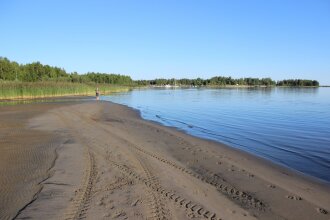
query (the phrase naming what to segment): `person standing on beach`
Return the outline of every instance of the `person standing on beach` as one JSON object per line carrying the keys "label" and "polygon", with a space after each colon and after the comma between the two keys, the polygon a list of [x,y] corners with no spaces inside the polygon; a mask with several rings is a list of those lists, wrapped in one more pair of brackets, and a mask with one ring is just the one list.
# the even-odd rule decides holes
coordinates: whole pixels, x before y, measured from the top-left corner
{"label": "person standing on beach", "polygon": [[98,87],[97,87],[95,91],[96,93],[96,100],[99,100],[100,93]]}

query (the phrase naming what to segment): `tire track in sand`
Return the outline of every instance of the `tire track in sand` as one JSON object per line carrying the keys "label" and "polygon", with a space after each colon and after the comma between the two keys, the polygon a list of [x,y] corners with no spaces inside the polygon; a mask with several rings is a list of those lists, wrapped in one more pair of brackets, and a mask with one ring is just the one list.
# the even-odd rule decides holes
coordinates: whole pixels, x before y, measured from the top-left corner
{"label": "tire track in sand", "polygon": [[225,195],[231,199],[236,201],[247,207],[251,208],[255,208],[259,210],[265,210],[266,206],[263,202],[249,194],[245,192],[240,190],[233,186],[227,183],[220,177],[216,174],[209,171],[203,175],[198,174],[181,166],[180,166],[173,162],[169,160],[163,158],[147,151],[131,143],[130,142],[130,147],[136,150],[141,153],[154,158],[161,162],[166,164],[178,170],[183,173],[190,175],[190,176],[198,179],[203,182],[208,184],[214,187],[221,193]]}
{"label": "tire track in sand", "polygon": [[[112,135],[121,140],[125,142],[130,148],[139,153],[152,157],[165,164],[180,171],[181,172],[199,180],[216,188],[218,192],[222,193],[230,199],[240,204],[244,207],[246,207],[263,211],[266,209],[265,203],[258,199],[248,193],[238,189],[227,182],[226,182],[220,177],[216,174],[209,171],[208,170],[208,174],[205,173],[201,175],[195,172],[185,168],[167,159],[161,157],[155,154],[143,149],[135,144],[120,136],[112,133]],[[108,131],[105,127],[100,127],[107,131]]]}
{"label": "tire track in sand", "polygon": [[[217,174],[210,171],[201,175],[194,171],[185,168],[171,161],[161,157],[153,153],[147,151],[117,134],[110,133],[115,137],[125,142],[132,149],[138,152],[146,155],[156,159],[161,162],[170,166],[178,170],[183,173],[188,175],[214,187],[217,191],[221,193],[231,200],[239,204],[244,207],[251,209],[255,209],[261,211],[265,211],[270,208],[262,201],[249,193],[239,189],[227,182]],[[112,132],[105,127],[94,124],[107,132]],[[95,123],[95,120],[88,119],[90,122]]]}
{"label": "tire track in sand", "polygon": [[[80,219],[84,218],[89,208],[92,196],[92,192],[95,184],[97,175],[97,171],[96,162],[94,154],[90,151],[89,147],[85,143],[85,154],[84,152],[85,161],[86,167],[85,165],[84,176],[82,182],[79,189],[75,191],[75,196],[69,205],[68,208],[64,214],[64,219],[70,220],[73,219]],[[59,113],[53,112],[64,124],[66,128],[68,128],[71,130],[75,137],[79,137],[79,140],[86,142],[85,138],[80,134],[79,134],[77,130],[73,128],[71,124],[68,123],[64,115]]]}
{"label": "tire track in sand", "polygon": [[[157,195],[154,191],[149,188],[148,192],[150,200],[148,204],[151,211],[149,219],[165,220],[170,218],[169,217],[170,215],[169,210],[166,209],[165,205],[161,199]],[[149,165],[145,162],[141,162],[143,161],[141,159],[136,157],[136,158],[139,162],[146,176],[148,182],[155,186],[160,187],[159,181],[158,181],[157,177],[153,175],[150,171]]]}
{"label": "tire track in sand", "polygon": [[[193,213],[194,215],[208,219],[217,219],[216,213],[212,213],[204,208],[204,207],[185,198],[172,191],[169,191],[165,189],[160,185],[154,181],[150,181],[153,177],[150,171],[140,158],[139,160],[140,153],[144,153],[146,155],[151,156],[157,159],[166,164],[170,165],[184,173],[186,173],[204,182],[209,183],[208,179],[182,167],[168,160],[164,159],[146,151],[117,134],[114,133],[104,127],[97,124],[94,120],[84,117],[86,124],[86,128],[84,125],[84,130],[91,126],[94,129],[99,128],[109,133],[109,132],[115,137],[127,144],[130,148],[135,150],[130,152],[132,152],[132,156],[138,160],[145,174],[146,178],[139,175],[124,165],[120,165],[114,161],[108,160],[123,173],[129,176],[137,179],[146,185],[150,189],[154,191],[157,195],[162,197],[167,198],[172,201],[181,208],[185,209],[186,212]],[[162,219],[164,215],[164,208],[158,205],[160,205],[157,200],[153,203],[157,206],[151,209],[155,209],[159,216],[155,215],[153,217]],[[233,189],[222,185],[219,185],[219,188],[226,192],[235,193],[239,190],[231,190]],[[247,194],[242,193],[243,198]],[[251,201],[255,201],[250,196]],[[133,152],[140,152],[137,154]],[[82,122],[83,120],[79,121]]]}
{"label": "tire track in sand", "polygon": [[68,209],[65,214],[64,219],[70,220],[73,219],[80,219],[84,218],[88,209],[90,204],[93,187],[94,186],[97,174],[95,160],[94,155],[90,152],[88,150],[86,157],[88,157],[87,160],[87,164],[84,177],[83,179],[83,183],[80,188],[76,191],[76,194]]}
{"label": "tire track in sand", "polygon": [[[147,197],[146,204],[149,211],[149,215],[146,219],[164,220],[169,219],[170,213],[166,207],[162,200],[154,191],[147,187],[146,190]],[[156,178],[151,172],[148,167],[141,159],[137,157],[138,155],[134,152],[128,149],[132,157],[137,161],[139,165],[142,169],[146,177],[146,180],[151,182],[155,185],[159,184]],[[82,129],[82,131],[89,133],[89,129],[99,128],[104,132],[108,133],[107,129],[104,128],[96,123],[95,124],[95,120],[88,118],[80,118],[80,122],[85,124]],[[87,138],[87,136],[81,135],[85,142],[90,146],[98,145],[99,148],[101,145],[95,141],[95,137]],[[111,183],[110,185],[112,186],[101,189],[97,191],[105,190],[114,188]],[[114,184],[115,188],[118,184]],[[122,141],[122,138],[117,137]],[[127,181],[131,183],[134,181]],[[103,140],[99,139],[98,142]],[[103,146],[102,149],[106,150]],[[127,183],[122,185],[128,185]]]}
{"label": "tire track in sand", "polygon": [[[199,204],[187,199],[181,195],[172,191],[168,190],[164,188],[158,183],[154,181],[150,181],[150,179],[142,177],[126,166],[118,163],[109,159],[108,160],[112,165],[120,170],[123,174],[136,179],[144,184],[149,188],[154,191],[154,193],[161,197],[166,198],[176,204],[176,206],[180,208],[185,210],[187,212],[191,212],[195,214],[195,215],[206,219],[215,220],[220,220],[220,218],[217,218],[217,214],[210,211],[209,211],[205,208]],[[150,172],[147,169],[146,172]],[[157,215],[153,217],[157,217]]]}
{"label": "tire track in sand", "polygon": [[[255,203],[260,201],[255,199],[251,196],[243,192],[242,192],[231,186],[226,185],[223,183],[219,183],[215,181],[211,181],[207,178],[196,173],[186,169],[170,161],[148,152],[124,138],[119,135],[112,132],[103,126],[101,126],[93,120],[88,118],[83,118],[86,120],[81,120],[80,122],[84,121],[86,123],[85,130],[88,127],[92,127],[93,129],[100,128],[108,133],[110,132],[113,137],[117,138],[125,143],[132,149],[136,152],[143,153],[156,159],[170,166],[179,170],[184,173],[189,175],[202,181],[216,187],[218,191],[223,193],[228,196],[229,195],[234,195],[228,198],[232,198],[236,195],[239,199],[240,203],[244,203],[246,207],[248,202]],[[205,211],[204,207],[192,202],[185,199],[181,196],[175,197],[176,194],[171,191],[159,190],[164,188],[154,182],[149,180],[148,178],[144,178],[138,175],[132,171],[128,173],[130,177],[134,177],[142,181],[145,185],[153,190],[158,192],[157,194],[163,197],[168,198],[172,200],[182,208],[193,213],[198,216],[211,219],[216,219],[216,214]],[[139,158],[140,154],[132,153],[139,162],[144,171],[146,176],[150,175],[150,172]],[[157,213],[163,213],[164,209],[160,207],[156,207]],[[257,203],[255,206],[247,205],[250,207],[258,207]],[[156,200],[154,204],[159,204]],[[125,169],[121,169],[121,171],[125,171]],[[243,198],[249,198],[245,200]],[[126,166],[121,166],[128,168]],[[259,203],[262,205],[264,203]],[[112,162],[116,161],[109,161]]]}

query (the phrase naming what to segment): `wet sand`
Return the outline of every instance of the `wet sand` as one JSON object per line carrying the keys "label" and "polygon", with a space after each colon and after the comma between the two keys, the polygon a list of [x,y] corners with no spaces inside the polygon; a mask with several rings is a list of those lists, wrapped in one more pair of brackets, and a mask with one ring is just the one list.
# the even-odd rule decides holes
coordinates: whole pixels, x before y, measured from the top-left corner
{"label": "wet sand", "polygon": [[330,186],[325,184],[278,166],[259,158],[221,144],[193,137],[175,129],[162,126],[142,119],[137,111],[124,106],[106,102],[84,101],[72,103],[35,104],[0,107],[0,219],[78,219],[82,218],[91,219],[330,219]]}

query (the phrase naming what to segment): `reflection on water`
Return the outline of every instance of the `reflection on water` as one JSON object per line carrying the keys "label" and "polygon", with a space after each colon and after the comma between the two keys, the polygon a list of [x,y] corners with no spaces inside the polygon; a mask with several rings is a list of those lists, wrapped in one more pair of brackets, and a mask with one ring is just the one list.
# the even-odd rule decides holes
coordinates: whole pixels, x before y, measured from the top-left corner
{"label": "reflection on water", "polygon": [[143,118],[156,121],[168,126],[173,126],[185,131],[190,134],[200,137],[222,142],[232,146],[252,153],[326,181],[330,182],[330,110],[330,88],[228,88],[224,89],[161,89],[139,90],[109,96],[102,98],[127,105],[140,110]]}

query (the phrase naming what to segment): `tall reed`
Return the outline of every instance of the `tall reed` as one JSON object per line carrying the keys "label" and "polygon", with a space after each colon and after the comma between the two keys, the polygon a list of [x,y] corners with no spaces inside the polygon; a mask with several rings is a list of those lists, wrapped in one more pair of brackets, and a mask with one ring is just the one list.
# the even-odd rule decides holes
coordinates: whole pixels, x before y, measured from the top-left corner
{"label": "tall reed", "polygon": [[0,100],[9,99],[21,99],[42,98],[46,97],[69,96],[81,95],[85,96],[90,95],[95,95],[95,89],[98,87],[101,92],[101,94],[105,94],[113,92],[127,91],[131,88],[127,86],[122,86],[106,84],[102,84],[88,83],[89,84],[81,83],[59,82],[51,82],[47,81],[43,82],[27,82],[5,81],[0,81]]}

